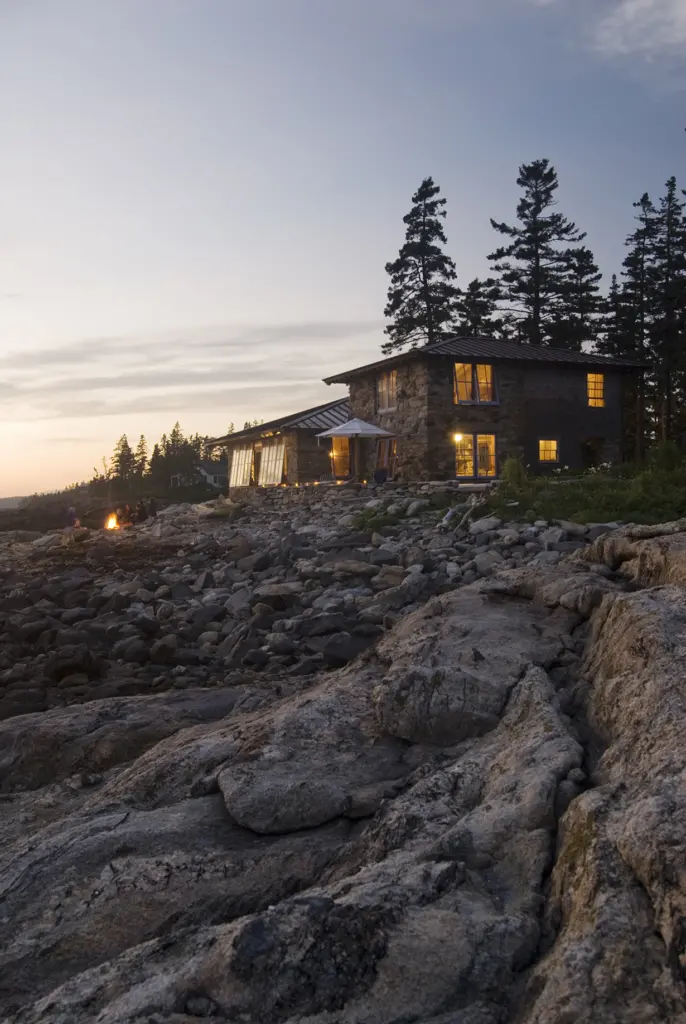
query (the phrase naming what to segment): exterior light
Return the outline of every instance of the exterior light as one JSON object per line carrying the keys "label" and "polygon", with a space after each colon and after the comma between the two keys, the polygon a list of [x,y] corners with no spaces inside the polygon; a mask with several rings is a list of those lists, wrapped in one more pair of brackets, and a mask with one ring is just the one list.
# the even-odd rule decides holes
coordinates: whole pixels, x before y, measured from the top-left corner
{"label": "exterior light", "polygon": [[463,434],[458,432],[454,434],[454,438],[455,443],[460,443],[463,439]]}

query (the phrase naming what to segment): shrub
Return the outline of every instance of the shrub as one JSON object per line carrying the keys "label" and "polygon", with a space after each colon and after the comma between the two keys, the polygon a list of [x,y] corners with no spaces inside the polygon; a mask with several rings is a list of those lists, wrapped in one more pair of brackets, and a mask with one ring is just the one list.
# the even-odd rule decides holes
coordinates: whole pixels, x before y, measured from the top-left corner
{"label": "shrub", "polygon": [[664,441],[657,444],[651,448],[648,454],[648,459],[649,465],[655,469],[667,472],[671,472],[680,468],[683,464],[683,453],[677,444],[672,441]]}
{"label": "shrub", "polygon": [[523,488],[527,482],[527,473],[521,459],[509,455],[505,460],[502,469],[502,480],[509,486],[517,488]]}

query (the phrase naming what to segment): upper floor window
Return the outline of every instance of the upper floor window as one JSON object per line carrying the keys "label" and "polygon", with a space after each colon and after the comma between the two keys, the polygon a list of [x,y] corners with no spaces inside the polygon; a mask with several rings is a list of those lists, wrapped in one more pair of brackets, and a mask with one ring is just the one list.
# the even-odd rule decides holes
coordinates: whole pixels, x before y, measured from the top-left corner
{"label": "upper floor window", "polygon": [[397,370],[392,370],[381,375],[377,380],[377,411],[387,411],[395,409],[397,405]]}
{"label": "upper floor window", "polygon": [[593,407],[601,408],[605,406],[604,388],[604,374],[600,373],[587,373],[587,390],[588,406]]}
{"label": "upper floor window", "polygon": [[495,403],[496,399],[493,369],[492,365],[486,364],[456,363],[454,369],[454,404],[471,403]]}

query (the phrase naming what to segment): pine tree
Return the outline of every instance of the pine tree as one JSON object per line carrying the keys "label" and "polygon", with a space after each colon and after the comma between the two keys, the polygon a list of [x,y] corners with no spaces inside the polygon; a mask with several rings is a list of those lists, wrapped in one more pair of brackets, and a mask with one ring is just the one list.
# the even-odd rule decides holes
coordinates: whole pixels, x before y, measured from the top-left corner
{"label": "pine tree", "polygon": [[124,433],[117,443],[111,461],[112,473],[122,481],[129,481],[134,474],[135,470],[135,456],[130,446],[126,435]]}
{"label": "pine tree", "polygon": [[550,331],[550,343],[557,347],[581,351],[585,342],[595,343],[602,326],[603,299],[600,294],[599,285],[602,275],[589,248],[584,246],[567,250],[563,255],[563,272],[560,277],[560,292],[556,299]]}
{"label": "pine tree", "polygon": [[629,251],[623,263],[623,299],[627,307],[627,326],[630,331],[629,356],[638,359],[646,359],[649,352],[650,328],[655,299],[655,275],[654,266],[657,212],[648,194],[644,193],[640,200],[632,205],[639,211],[636,216],[639,225],[625,241]]}
{"label": "pine tree", "polygon": [[159,443],[155,443],[148,464],[148,475],[153,482],[159,483],[164,478],[164,456],[161,447]]}
{"label": "pine tree", "polygon": [[655,366],[658,397],[659,432],[662,441],[673,437],[673,422],[676,396],[684,398],[684,373],[686,369],[686,225],[684,221],[684,203],[678,198],[676,179],[672,177],[666,182],[666,190],[654,218],[654,233],[652,249],[653,295],[652,322],[649,329],[649,349],[651,358]]}
{"label": "pine tree", "polygon": [[524,191],[517,207],[518,224],[513,226],[490,219],[492,227],[511,241],[489,256],[499,277],[498,281],[511,318],[519,321],[520,332],[524,339],[536,345],[550,343],[550,324],[555,320],[556,301],[564,289],[564,279],[569,270],[568,255],[569,244],[583,241],[585,234],[578,231],[575,224],[554,210],[556,192],[559,186],[556,170],[546,158],[520,167],[517,183]]}
{"label": "pine tree", "polygon": [[596,341],[596,349],[598,353],[616,358],[630,358],[632,351],[632,339],[631,316],[616,274],[612,274],[610,290],[603,301],[603,310],[602,323]]}
{"label": "pine tree", "polygon": [[455,264],[440,246],[448,244],[442,222],[446,216],[446,198],[438,198],[440,189],[430,176],[424,180],[412,198],[412,209],[402,220],[406,225],[405,241],[396,260],[387,264],[385,268],[391,279],[384,315],[392,322],[384,330],[390,340],[381,347],[385,355],[409,345],[415,347],[421,342],[430,344],[440,339],[453,322],[458,291],[453,283],[456,279]]}
{"label": "pine tree", "polygon": [[467,336],[491,336],[502,330],[502,321],[496,317],[500,292],[495,280],[491,278],[484,280],[475,277],[468,285],[467,289],[461,292],[456,302],[456,310],[457,314],[456,329]]}
{"label": "pine tree", "polygon": [[181,454],[184,444],[185,439],[182,430],[178,421],[174,425],[168,438],[165,453],[168,457],[173,458],[177,457]]}
{"label": "pine tree", "polygon": [[144,435],[141,435],[135,452],[135,474],[142,478],[146,473],[148,461],[148,454],[147,443]]}

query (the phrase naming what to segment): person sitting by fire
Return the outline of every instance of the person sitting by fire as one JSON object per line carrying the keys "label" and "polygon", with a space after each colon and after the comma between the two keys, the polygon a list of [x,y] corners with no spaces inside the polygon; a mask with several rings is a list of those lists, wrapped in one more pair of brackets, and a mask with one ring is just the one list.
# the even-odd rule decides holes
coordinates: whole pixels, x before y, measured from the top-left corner
{"label": "person sitting by fire", "polygon": [[132,525],[133,519],[132,512],[130,507],[128,503],[127,503],[118,515],[119,522],[121,526],[128,526]]}
{"label": "person sitting by fire", "polygon": [[157,504],[154,496],[149,499],[148,506],[148,515],[152,518],[157,518]]}
{"label": "person sitting by fire", "polygon": [[148,517],[148,511],[146,507],[145,503],[142,499],[137,502],[135,513],[135,522],[140,523],[145,522]]}
{"label": "person sitting by fire", "polygon": [[75,508],[72,506],[67,509],[65,530],[62,540],[63,545],[70,545],[74,543],[74,532],[80,525],[79,521],[77,517]]}

